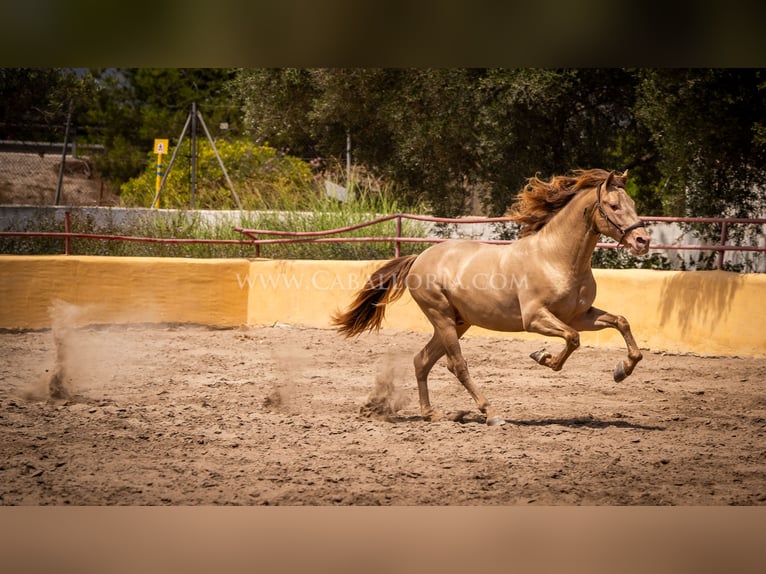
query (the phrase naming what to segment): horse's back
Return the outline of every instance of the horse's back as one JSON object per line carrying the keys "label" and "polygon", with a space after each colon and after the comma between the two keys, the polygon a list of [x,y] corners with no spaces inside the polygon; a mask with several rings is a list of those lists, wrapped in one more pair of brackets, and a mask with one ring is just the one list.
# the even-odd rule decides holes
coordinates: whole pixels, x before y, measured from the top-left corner
{"label": "horse's back", "polygon": [[456,262],[475,257],[479,253],[483,251],[488,247],[498,247],[498,246],[465,239],[453,239],[433,245],[421,253],[416,261],[417,268],[432,265],[436,261],[454,261]]}
{"label": "horse's back", "polygon": [[494,330],[507,331],[519,331],[524,329],[521,321],[518,291],[523,285],[523,275],[513,268],[522,263],[515,261],[509,247],[466,240],[451,240],[433,246],[422,253],[412,266],[408,283],[411,294],[421,307],[436,304],[449,305],[464,322]]}

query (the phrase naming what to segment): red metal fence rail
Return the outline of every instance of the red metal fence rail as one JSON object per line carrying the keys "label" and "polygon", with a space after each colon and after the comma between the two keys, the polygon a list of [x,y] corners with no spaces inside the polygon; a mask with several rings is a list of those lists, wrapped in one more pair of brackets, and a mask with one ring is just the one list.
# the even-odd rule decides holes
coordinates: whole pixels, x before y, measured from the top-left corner
{"label": "red metal fence rail", "polygon": [[252,241],[241,239],[207,239],[185,238],[165,238],[103,234],[72,232],[70,228],[70,213],[65,211],[64,232],[32,231],[0,231],[0,237],[54,238],[61,238],[64,242],[64,255],[71,255],[71,239],[101,240],[165,244],[226,244],[251,245]]}
{"label": "red metal fence rail", "polygon": [[[301,232],[234,228],[239,232],[249,237],[256,248],[256,255],[260,254],[259,245],[304,242],[393,242],[395,247],[394,256],[400,256],[401,243],[409,242],[436,243],[449,240],[445,238],[419,238],[402,236],[402,220],[407,219],[435,223],[458,224],[491,223],[509,223],[510,219],[505,217],[485,218],[443,218],[399,213],[381,217],[358,224],[330,230]],[[766,219],[721,218],[665,217],[640,217],[646,223],[661,222],[722,224],[720,243],[716,245],[676,245],[652,244],[651,250],[677,250],[714,251],[718,252],[717,268],[722,269],[725,251],[756,252],[766,252],[766,247],[726,245],[729,224],[743,224],[766,225]],[[396,235],[392,237],[328,237],[384,222],[396,219]],[[617,243],[599,242],[597,248],[617,248]],[[512,243],[514,240],[479,240],[486,243],[505,244]],[[276,236],[278,239],[264,239],[260,236]]]}
{"label": "red metal fence rail", "polygon": [[[252,245],[255,250],[255,256],[260,257],[260,245],[296,243],[345,243],[357,242],[394,243],[394,257],[400,256],[402,243],[439,243],[449,239],[438,237],[407,237],[402,235],[402,221],[406,219],[432,223],[455,224],[508,223],[509,219],[504,217],[486,218],[444,218],[400,213],[383,216],[357,224],[334,229],[317,231],[294,231],[233,228],[243,235],[243,239],[210,239],[145,237],[71,232],[69,212],[65,212],[64,232],[20,231],[0,231],[0,237],[18,237],[63,238],[65,255],[71,254],[71,238],[81,239],[172,244],[215,244]],[[715,245],[674,245],[652,244],[651,250],[682,250],[718,252],[717,268],[722,269],[725,252],[766,252],[766,247],[756,246],[739,246],[727,244],[729,226],[735,224],[766,225],[766,219],[669,217],[641,217],[646,223],[661,222],[708,224],[721,224],[720,242]],[[394,236],[347,237],[341,234],[392,220],[396,221],[396,231]],[[510,244],[515,240],[478,240],[495,244]],[[597,243],[597,248],[616,248],[617,243]]]}

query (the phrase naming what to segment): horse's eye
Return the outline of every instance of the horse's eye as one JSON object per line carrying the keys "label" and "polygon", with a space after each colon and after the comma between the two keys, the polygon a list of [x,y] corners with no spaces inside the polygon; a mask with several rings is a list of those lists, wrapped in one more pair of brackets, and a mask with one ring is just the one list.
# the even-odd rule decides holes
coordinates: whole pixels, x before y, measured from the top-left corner
{"label": "horse's eye", "polygon": [[614,211],[619,211],[620,207],[620,205],[618,204],[610,204],[610,208]]}

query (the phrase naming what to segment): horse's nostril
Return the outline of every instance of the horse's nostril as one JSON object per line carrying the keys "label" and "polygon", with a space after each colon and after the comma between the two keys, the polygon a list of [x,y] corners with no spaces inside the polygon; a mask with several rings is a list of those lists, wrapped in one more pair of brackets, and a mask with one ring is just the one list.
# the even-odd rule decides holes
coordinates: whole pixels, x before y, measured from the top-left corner
{"label": "horse's nostril", "polygon": [[641,245],[648,245],[649,243],[649,239],[644,237],[639,236],[639,237],[636,238],[636,242]]}

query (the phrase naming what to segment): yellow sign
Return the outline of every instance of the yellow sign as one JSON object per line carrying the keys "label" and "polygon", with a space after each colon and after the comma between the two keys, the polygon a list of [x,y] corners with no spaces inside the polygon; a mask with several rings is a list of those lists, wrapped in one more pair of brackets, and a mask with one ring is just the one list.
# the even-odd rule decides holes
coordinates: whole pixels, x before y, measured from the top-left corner
{"label": "yellow sign", "polygon": [[168,153],[169,145],[169,139],[154,139],[154,153],[160,154],[164,154]]}
{"label": "yellow sign", "polygon": [[169,139],[154,139],[154,153],[158,154],[156,169],[156,198],[153,204],[153,208],[159,208],[159,194],[163,173],[162,156],[168,152],[169,144]]}

